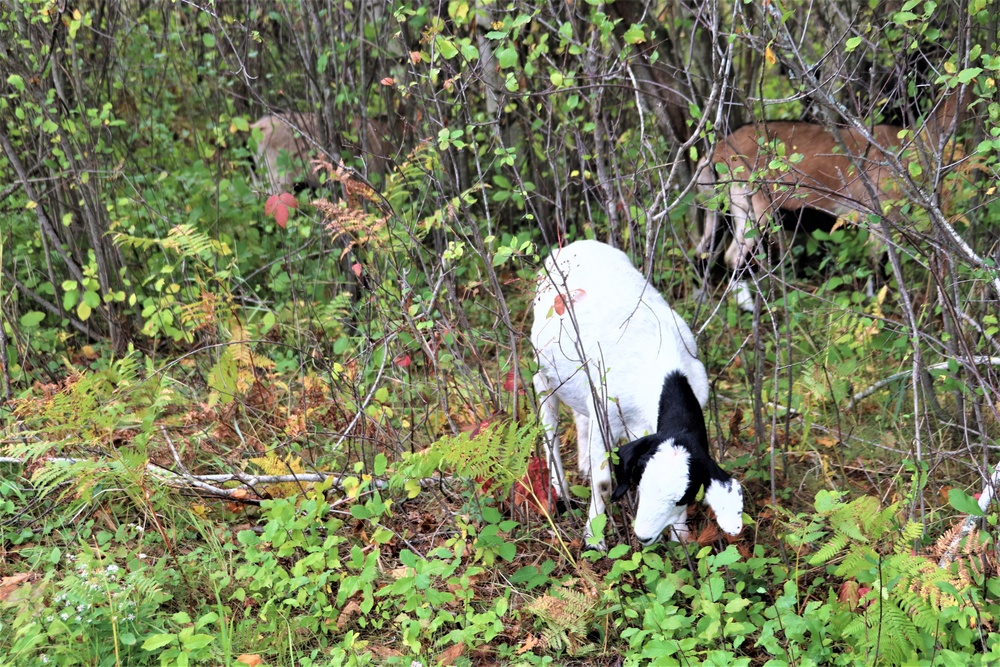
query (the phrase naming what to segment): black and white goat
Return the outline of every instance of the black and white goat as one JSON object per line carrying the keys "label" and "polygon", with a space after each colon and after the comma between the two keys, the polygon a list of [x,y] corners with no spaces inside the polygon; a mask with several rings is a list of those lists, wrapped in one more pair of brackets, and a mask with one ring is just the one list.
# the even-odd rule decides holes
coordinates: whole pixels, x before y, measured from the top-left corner
{"label": "black and white goat", "polygon": [[619,500],[631,485],[639,488],[639,505],[635,526],[637,537],[645,544],[654,542],[671,525],[680,540],[686,538],[685,509],[699,485],[707,483],[706,498],[724,531],[738,533],[742,523],[742,491],[738,482],[722,471],[709,455],[702,408],[708,399],[708,378],[689,327],[632,265],[625,253],[597,241],[577,241],[551,254],[540,274],[534,302],[534,320],[531,336],[539,366],[533,382],[540,404],[540,419],[545,431],[550,472],[560,496],[566,498],[567,490],[557,434],[558,408],[561,401],[572,409],[577,431],[580,473],[590,478],[591,496],[586,535],[591,537],[593,520],[606,510],[605,498],[612,494],[611,466],[607,454],[623,436],[636,441],[622,447],[619,482],[613,497]]}

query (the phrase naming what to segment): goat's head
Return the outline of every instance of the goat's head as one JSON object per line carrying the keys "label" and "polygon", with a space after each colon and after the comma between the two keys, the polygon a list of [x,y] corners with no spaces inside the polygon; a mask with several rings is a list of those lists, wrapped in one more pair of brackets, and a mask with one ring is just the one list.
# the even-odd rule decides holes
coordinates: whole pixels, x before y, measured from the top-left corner
{"label": "goat's head", "polygon": [[706,447],[689,432],[683,432],[673,436],[654,434],[640,438],[625,445],[618,450],[619,461],[615,467],[617,484],[610,499],[618,502],[630,489],[637,488],[639,497],[634,524],[635,537],[645,546],[655,543],[666,529],[671,528],[674,538],[682,542],[687,540],[686,516],[688,505],[693,502],[700,488],[705,487],[704,501],[714,510],[720,528],[730,534],[738,534],[742,528],[742,489],[738,481],[723,470],[708,456]]}

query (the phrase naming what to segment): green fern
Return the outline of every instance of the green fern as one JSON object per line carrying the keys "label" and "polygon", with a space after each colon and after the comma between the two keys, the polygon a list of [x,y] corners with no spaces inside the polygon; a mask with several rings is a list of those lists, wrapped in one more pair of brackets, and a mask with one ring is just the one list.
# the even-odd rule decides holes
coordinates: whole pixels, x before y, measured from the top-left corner
{"label": "green fern", "polygon": [[540,429],[535,425],[518,426],[515,422],[488,425],[474,436],[464,432],[458,436],[442,438],[423,451],[407,456],[390,479],[390,488],[400,488],[409,480],[431,476],[439,469],[448,469],[458,476],[491,481],[493,485],[506,489],[526,474],[529,456],[540,436]]}
{"label": "green fern", "polygon": [[965,586],[954,569],[940,569],[934,561],[913,551],[913,546],[922,534],[922,525],[912,521],[899,525],[900,503],[882,508],[876,498],[865,496],[844,504],[841,494],[821,492],[817,495],[816,506],[819,521],[827,525],[826,540],[809,561],[813,566],[840,560],[831,572],[840,578],[856,580],[873,591],[862,600],[858,615],[845,627],[844,636],[853,639],[856,648],[877,664],[901,664],[916,656],[924,655],[950,636],[947,619],[956,615],[942,615],[944,608],[966,604],[961,591]]}

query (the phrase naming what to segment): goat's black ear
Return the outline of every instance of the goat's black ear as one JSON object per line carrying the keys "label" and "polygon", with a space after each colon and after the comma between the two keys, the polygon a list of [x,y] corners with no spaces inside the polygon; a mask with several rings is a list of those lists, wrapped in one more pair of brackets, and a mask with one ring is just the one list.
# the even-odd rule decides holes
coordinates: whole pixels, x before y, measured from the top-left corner
{"label": "goat's black ear", "polygon": [[611,495],[611,501],[619,501],[629,490],[633,486],[637,486],[644,470],[646,463],[651,455],[655,450],[655,445],[659,444],[660,439],[655,436],[645,436],[619,447],[617,454],[619,461],[614,467],[617,484]]}

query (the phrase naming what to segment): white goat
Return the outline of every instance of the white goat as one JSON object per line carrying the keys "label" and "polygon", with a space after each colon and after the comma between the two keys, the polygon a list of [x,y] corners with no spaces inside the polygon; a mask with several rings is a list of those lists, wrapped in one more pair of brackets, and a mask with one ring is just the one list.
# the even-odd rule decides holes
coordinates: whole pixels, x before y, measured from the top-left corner
{"label": "white goat", "polygon": [[[640,496],[635,529],[638,538],[645,544],[653,543],[670,523],[681,540],[687,535],[684,517],[692,483],[729,479],[709,457],[702,411],[708,396],[708,379],[689,326],[630,263],[625,253],[599,242],[585,239],[553,252],[540,273],[534,303],[534,320],[531,336],[539,366],[533,382],[540,401],[540,419],[545,431],[550,472],[561,498],[568,496],[557,436],[558,407],[561,400],[572,409],[577,431],[580,472],[591,479],[591,498],[585,535],[592,536],[592,521],[606,510],[605,499],[612,491],[611,466],[606,454],[622,437],[641,439],[623,447],[616,500],[632,485],[638,486]],[[716,512],[724,531],[738,533],[742,520],[742,491],[734,479],[724,485],[709,484],[705,498]],[[698,431],[689,425],[700,421],[701,436],[690,438],[680,432]],[[654,442],[648,434],[667,434]]]}

